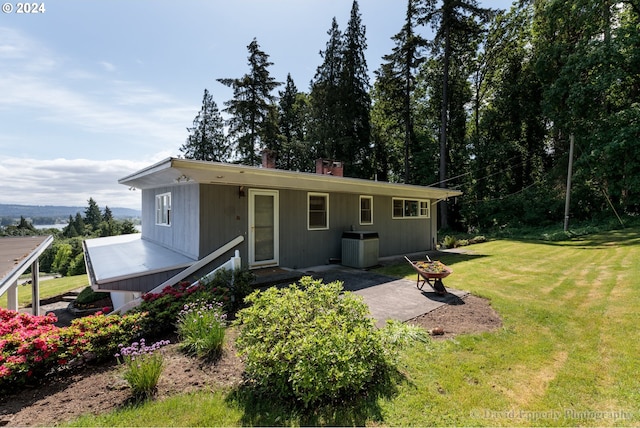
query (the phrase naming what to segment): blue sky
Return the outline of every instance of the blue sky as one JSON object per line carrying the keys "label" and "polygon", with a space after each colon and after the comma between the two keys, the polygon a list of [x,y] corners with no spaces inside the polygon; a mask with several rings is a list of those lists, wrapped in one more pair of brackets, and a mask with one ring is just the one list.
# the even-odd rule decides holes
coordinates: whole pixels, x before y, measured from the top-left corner
{"label": "blue sky", "polygon": [[[204,88],[212,93],[220,110],[231,95],[230,90],[217,82],[217,78],[238,78],[248,71],[246,46],[255,38],[274,64],[270,69],[272,76],[282,83],[290,72],[299,90],[306,91],[318,65],[322,62],[319,52],[325,47],[332,18],[336,17],[341,30],[345,28],[350,15],[352,0],[56,0],[44,1],[45,13],[25,15],[14,12],[0,15],[0,203],[40,205],[85,205],[90,196],[101,206],[140,208],[140,194],[116,183],[118,179],[161,159],[177,155],[188,134],[186,129],[200,110]],[[360,0],[359,4],[368,44],[366,57],[371,74],[380,65],[382,56],[394,47],[390,39],[402,27],[406,0]],[[484,1],[487,7],[508,7],[509,1]]]}

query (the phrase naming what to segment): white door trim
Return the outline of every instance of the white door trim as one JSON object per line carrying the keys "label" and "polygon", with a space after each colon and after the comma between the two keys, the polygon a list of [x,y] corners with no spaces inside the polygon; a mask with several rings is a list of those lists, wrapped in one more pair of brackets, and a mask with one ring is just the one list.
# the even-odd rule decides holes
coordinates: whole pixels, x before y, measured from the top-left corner
{"label": "white door trim", "polygon": [[[249,222],[248,226],[249,228],[248,235],[249,233],[248,246],[249,252],[248,256],[249,260],[249,267],[253,268],[279,265],[279,193],[277,190],[257,189],[249,189],[249,208],[248,218]],[[274,257],[269,260],[264,260],[256,261],[255,247],[256,243],[255,228],[255,196],[272,196],[274,204],[273,221],[274,221],[273,228],[273,244],[274,246],[273,251]]]}

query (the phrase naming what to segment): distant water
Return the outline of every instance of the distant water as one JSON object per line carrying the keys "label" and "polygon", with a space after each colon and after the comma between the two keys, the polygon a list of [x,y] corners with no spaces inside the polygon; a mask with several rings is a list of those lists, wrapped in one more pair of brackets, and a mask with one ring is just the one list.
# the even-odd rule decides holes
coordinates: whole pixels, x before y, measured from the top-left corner
{"label": "distant water", "polygon": [[45,229],[54,228],[59,230],[63,230],[67,225],[68,224],[50,224],[48,225],[32,225],[37,229]]}
{"label": "distant water", "polygon": [[[35,228],[41,230],[45,229],[54,228],[59,230],[63,230],[67,225],[68,224],[51,224],[47,225],[34,225]],[[136,230],[136,231],[141,232],[141,225],[136,225],[134,226]]]}

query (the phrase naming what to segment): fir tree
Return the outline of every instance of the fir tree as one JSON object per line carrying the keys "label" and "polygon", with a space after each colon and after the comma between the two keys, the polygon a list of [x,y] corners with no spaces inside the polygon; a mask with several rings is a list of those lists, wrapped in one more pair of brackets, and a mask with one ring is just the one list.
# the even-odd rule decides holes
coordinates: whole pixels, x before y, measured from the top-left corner
{"label": "fir tree", "polygon": [[[102,214],[96,202],[90,197],[87,208],[85,210],[85,218],[84,222],[88,225],[94,229],[98,229],[99,225],[102,220]],[[78,233],[82,234],[82,232],[78,229]]]}
{"label": "fir tree", "polygon": [[[447,171],[449,156],[447,141],[448,121],[450,103],[449,98],[450,86],[449,82],[451,61],[460,53],[454,51],[456,39],[478,38],[484,30],[483,26],[489,21],[493,12],[489,9],[479,8],[477,0],[442,0],[442,6],[436,9],[435,0],[428,0],[424,15],[420,18],[422,23],[430,25],[437,30],[432,45],[435,56],[442,53],[442,85],[440,134],[439,143],[440,152],[439,161],[439,181],[440,187],[446,187]],[[440,223],[442,227],[448,227],[448,210],[446,200],[440,204]],[[465,43],[458,43],[459,46]]]}
{"label": "fir tree", "polygon": [[353,0],[350,19],[343,36],[342,50],[342,64],[339,83],[341,131],[338,158],[345,161],[346,167],[352,176],[368,178],[372,175],[370,136],[371,132],[370,117],[371,102],[369,92],[370,88],[367,65],[364,53],[367,47],[366,38],[366,30],[362,22],[357,1]]}
{"label": "fir tree", "polygon": [[339,29],[335,16],[328,34],[329,38],[325,50],[320,52],[323,62],[317,69],[311,85],[311,130],[312,138],[316,147],[315,152],[318,157],[337,159],[342,154],[339,150],[339,144],[343,131],[340,126],[341,102],[339,89],[340,77],[342,73],[342,34]]}
{"label": "fir tree", "polygon": [[180,149],[186,158],[199,160],[225,162],[229,159],[231,150],[226,136],[224,130],[224,121],[211,94],[205,88],[204,92],[202,106],[200,111],[193,121],[193,127],[187,129],[190,134],[185,143]]}
{"label": "fir tree", "polygon": [[105,206],[104,212],[103,215],[103,221],[109,222],[110,221],[114,220],[112,212],[108,206]]}
{"label": "fir tree", "polygon": [[299,92],[290,74],[288,74],[284,91],[279,92],[279,129],[283,139],[277,159],[277,165],[284,169],[305,171],[310,169],[312,158],[306,143],[306,135],[308,107],[308,97],[303,93]]}
{"label": "fir tree", "polygon": [[233,89],[233,99],[226,101],[224,111],[232,117],[228,121],[230,137],[234,140],[239,162],[248,165],[260,165],[260,152],[275,142],[270,140],[273,136],[273,112],[271,111],[275,98],[271,92],[281,84],[271,77],[268,68],[274,64],[268,61],[269,56],[261,50],[255,38],[247,47],[249,52],[248,62],[250,69],[249,73],[240,78],[235,79],[231,78],[217,79],[221,83]]}
{"label": "fir tree", "polygon": [[[392,53],[383,57],[385,62],[376,73],[377,79],[376,83],[377,87],[376,95],[379,97],[377,101],[384,99],[382,106],[384,118],[394,118],[388,122],[390,126],[397,126],[402,128],[403,138],[402,144],[403,150],[404,174],[404,183],[410,183],[410,160],[411,148],[418,144],[415,140],[412,99],[415,88],[415,70],[424,60],[422,50],[427,46],[427,41],[415,32],[416,20],[423,7],[422,0],[408,0],[404,24],[400,32],[392,37],[395,44]],[[384,154],[390,151],[380,150]]]}

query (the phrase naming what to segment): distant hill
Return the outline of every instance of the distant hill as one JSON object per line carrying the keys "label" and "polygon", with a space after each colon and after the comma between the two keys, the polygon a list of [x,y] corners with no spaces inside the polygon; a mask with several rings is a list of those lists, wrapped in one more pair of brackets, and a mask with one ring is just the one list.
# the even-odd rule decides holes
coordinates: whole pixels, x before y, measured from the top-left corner
{"label": "distant hill", "polygon": [[[0,204],[0,218],[4,219],[18,219],[22,216],[33,221],[34,224],[52,224],[67,221],[70,215],[75,216],[78,212],[84,215],[86,207],[54,206],[20,205],[12,204]],[[125,208],[109,207],[114,217],[118,219],[124,219],[139,218],[141,214],[140,210]],[[100,207],[102,211],[105,207]]]}

